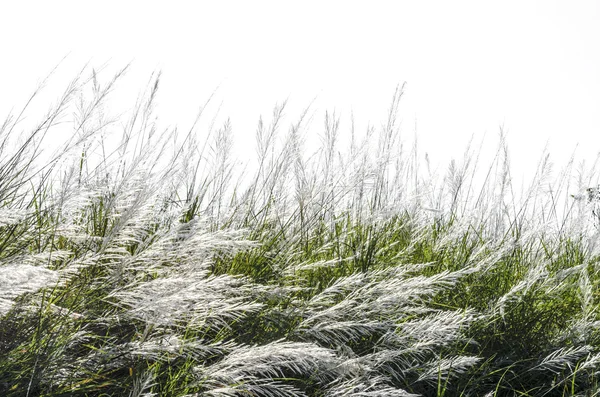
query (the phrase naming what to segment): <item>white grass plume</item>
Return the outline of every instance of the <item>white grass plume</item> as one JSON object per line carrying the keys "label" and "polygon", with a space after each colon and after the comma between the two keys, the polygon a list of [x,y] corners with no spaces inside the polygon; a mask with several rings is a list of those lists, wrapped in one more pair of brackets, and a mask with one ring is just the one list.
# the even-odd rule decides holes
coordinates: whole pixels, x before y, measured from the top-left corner
{"label": "white grass plume", "polygon": [[244,295],[245,280],[226,275],[207,277],[207,271],[200,271],[194,273],[176,274],[141,283],[136,286],[130,286],[125,289],[116,291],[110,294],[109,298],[117,299],[117,304],[125,308],[127,316],[158,325],[177,325],[179,321],[184,321],[199,324],[209,324],[216,327],[227,327],[229,322],[239,319],[257,311],[261,308],[262,304],[250,302]]}
{"label": "white grass plume", "polygon": [[567,368],[571,371],[573,371],[577,365],[577,363],[589,354],[592,350],[591,346],[584,345],[580,346],[559,348],[545,357],[535,366],[530,370],[541,371],[551,371],[555,373],[559,373]]}
{"label": "white grass plume", "polygon": [[421,395],[406,392],[405,390],[389,386],[385,377],[381,376],[370,376],[372,377],[359,378],[355,378],[347,380],[334,382],[332,387],[327,390],[326,396],[331,397],[402,397],[417,397]]}
{"label": "white grass plume", "polygon": [[195,368],[200,384],[209,390],[224,386],[237,388],[239,386],[242,392],[247,385],[262,387],[275,379],[280,378],[314,379],[323,382],[331,381],[339,361],[331,351],[311,343],[277,341],[261,346],[242,346],[234,350],[222,360],[217,363],[207,367],[199,367]]}
{"label": "white grass plume", "polygon": [[420,381],[427,381],[436,384],[439,378],[445,379],[449,377],[459,377],[482,360],[480,357],[468,356],[454,356],[452,357],[447,357],[432,361],[426,364],[422,367],[422,371],[418,379]]}
{"label": "white grass plume", "polygon": [[6,314],[10,309],[14,303],[15,299],[22,295],[35,292],[43,288],[51,286],[57,282],[59,275],[57,272],[44,268],[21,263],[23,264],[12,264],[0,266],[0,315]]}

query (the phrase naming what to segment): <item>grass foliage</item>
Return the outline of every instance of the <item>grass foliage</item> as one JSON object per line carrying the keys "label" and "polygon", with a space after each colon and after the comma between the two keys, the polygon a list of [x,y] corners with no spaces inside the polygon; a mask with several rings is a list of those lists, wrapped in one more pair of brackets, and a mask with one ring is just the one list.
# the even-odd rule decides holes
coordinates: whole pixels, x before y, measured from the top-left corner
{"label": "grass foliage", "polygon": [[[85,71],[75,79],[39,124],[28,132],[18,131],[26,110],[7,119],[0,129],[0,394],[4,396],[420,396],[588,396],[600,394],[600,352],[598,216],[595,166],[573,170],[573,161],[555,177],[545,156],[528,188],[518,195],[512,187],[507,147],[502,138],[494,157],[485,159],[472,149],[439,176],[420,163],[417,148],[402,145],[397,115],[402,89],[396,90],[387,120],[361,137],[339,142],[340,119],[328,113],[320,130],[321,149],[309,157],[304,149],[308,112],[289,127],[283,125],[285,104],[276,107],[270,120],[257,123],[255,168],[240,176],[234,164],[231,124],[210,130],[205,140],[195,126],[182,135],[175,130],[160,131],[152,109],[161,77],[156,75],[129,114],[110,119],[107,104],[125,70],[102,82],[101,73]],[[50,153],[46,143],[55,129],[69,138]]]}

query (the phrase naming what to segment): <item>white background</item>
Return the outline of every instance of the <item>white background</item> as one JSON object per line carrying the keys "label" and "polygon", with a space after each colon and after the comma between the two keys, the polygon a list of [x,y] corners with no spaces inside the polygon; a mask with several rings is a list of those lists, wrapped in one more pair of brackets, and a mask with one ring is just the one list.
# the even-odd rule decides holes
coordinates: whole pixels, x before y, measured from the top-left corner
{"label": "white background", "polygon": [[[515,173],[528,173],[536,164],[546,143],[558,167],[565,162],[577,147],[578,158],[592,162],[600,149],[600,2],[587,0],[501,1],[285,1],[76,1],[5,1],[0,4],[0,118],[4,119],[11,107],[20,107],[39,81],[68,53],[56,78],[62,82],[89,60],[95,68],[107,62],[115,69],[134,61],[123,89],[132,94],[119,97],[132,103],[154,69],[163,71],[158,112],[164,122],[188,129],[199,107],[218,86],[212,117],[221,103],[220,116],[231,118],[239,151],[251,147],[259,115],[269,117],[275,104],[289,98],[289,119],[291,123],[314,98],[314,111],[335,110],[347,123],[352,109],[359,128],[366,129],[368,123],[378,127],[384,120],[395,86],[407,82],[401,106],[403,136],[409,141],[417,134],[420,148],[436,162],[444,163],[452,157],[460,158],[471,136],[477,144],[485,136],[486,144],[495,145],[500,127],[507,131]],[[322,113],[315,113],[314,134],[319,134]],[[57,88],[50,97],[61,94]]]}

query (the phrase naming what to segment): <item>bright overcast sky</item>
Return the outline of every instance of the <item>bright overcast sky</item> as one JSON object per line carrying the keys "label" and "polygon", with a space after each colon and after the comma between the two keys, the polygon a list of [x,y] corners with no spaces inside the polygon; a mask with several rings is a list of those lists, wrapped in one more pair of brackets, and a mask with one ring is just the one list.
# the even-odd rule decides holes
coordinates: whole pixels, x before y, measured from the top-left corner
{"label": "bright overcast sky", "polygon": [[411,138],[416,132],[421,149],[435,159],[459,158],[472,135],[478,143],[484,135],[493,146],[501,126],[507,131],[514,165],[520,166],[534,164],[548,140],[550,152],[560,166],[579,144],[578,156],[592,161],[600,150],[600,1],[579,0],[509,1],[285,1],[94,1],[4,1],[0,7],[0,34],[2,58],[0,65],[0,116],[4,117],[11,106],[18,106],[57,62],[70,52],[63,68],[72,72],[89,60],[98,66],[108,61],[114,68],[135,61],[128,77],[139,91],[153,70],[162,69],[163,77],[159,113],[163,120],[188,128],[198,108],[218,86],[217,103],[223,102],[220,114],[230,117],[240,146],[252,141],[259,114],[269,117],[274,104],[289,97],[291,122],[316,96],[315,110],[335,110],[348,120],[351,108],[360,126],[382,123],[396,84],[407,83],[401,109],[404,137]]}

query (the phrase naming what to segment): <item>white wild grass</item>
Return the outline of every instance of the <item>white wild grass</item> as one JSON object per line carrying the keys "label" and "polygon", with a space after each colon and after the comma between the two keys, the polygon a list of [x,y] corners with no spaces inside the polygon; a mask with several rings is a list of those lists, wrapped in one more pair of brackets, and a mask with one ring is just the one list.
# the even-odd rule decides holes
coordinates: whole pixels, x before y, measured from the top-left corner
{"label": "white wild grass", "polygon": [[[257,151],[255,168],[240,176],[234,166],[232,125],[226,121],[220,128],[211,124],[203,141],[197,122],[183,136],[173,129],[162,130],[153,112],[161,76],[155,74],[127,118],[109,114],[108,100],[125,73],[125,68],[103,82],[103,71],[82,72],[33,131],[17,139],[15,129],[27,110],[3,123],[0,133],[0,394],[9,396],[108,395],[153,396],[326,396],[575,395],[599,388],[600,354],[597,202],[594,188],[598,183],[596,164],[573,171],[573,160],[554,180],[551,159],[544,153],[535,176],[523,194],[514,190],[504,132],[493,158],[487,160],[469,146],[461,161],[452,161],[445,174],[432,173],[428,159],[423,167],[418,146],[404,147],[397,113],[404,88],[396,89],[386,121],[360,138],[352,126],[348,148],[341,148],[340,116],[327,112],[320,130],[321,148],[314,154],[305,153],[304,142],[312,117],[309,108],[288,129],[285,125],[285,103],[275,107],[271,120],[259,120],[256,133]],[[52,153],[44,152],[44,139],[59,125],[73,134]]]}

